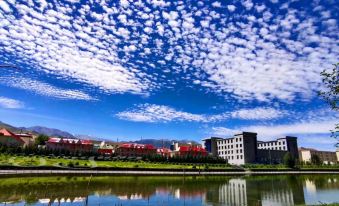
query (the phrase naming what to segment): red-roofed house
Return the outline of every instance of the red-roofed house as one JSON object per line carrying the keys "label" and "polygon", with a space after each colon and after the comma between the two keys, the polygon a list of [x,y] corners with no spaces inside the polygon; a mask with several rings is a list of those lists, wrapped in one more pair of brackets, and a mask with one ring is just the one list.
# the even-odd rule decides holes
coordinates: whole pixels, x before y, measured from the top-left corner
{"label": "red-roofed house", "polygon": [[165,157],[171,157],[172,155],[172,151],[170,149],[166,148],[158,148],[157,150],[157,154]]}
{"label": "red-roofed house", "polygon": [[194,156],[192,157],[201,156],[207,156],[207,151],[203,148],[200,146],[194,145],[190,145],[188,146],[179,146],[179,150],[178,155],[181,156]]}
{"label": "red-roofed house", "polygon": [[194,145],[190,144],[178,145],[180,144],[176,142],[174,143],[173,143],[171,147],[173,148],[174,155],[181,156],[181,157],[186,156],[194,156],[192,157],[201,156],[207,156],[208,154],[208,152],[200,145]]}
{"label": "red-roofed house", "polygon": [[127,144],[123,144],[118,147],[115,152],[117,155],[124,156],[140,156],[151,155],[156,154],[157,150],[153,145],[147,144],[143,144],[125,143]]}
{"label": "red-roofed house", "polygon": [[54,150],[63,150],[73,152],[89,152],[93,151],[93,145],[92,141],[88,140],[72,139],[59,138],[51,137],[46,143],[46,145],[47,149]]}
{"label": "red-roofed house", "polygon": [[8,146],[18,147],[19,146],[24,146],[25,143],[21,138],[10,131],[6,129],[0,129],[0,144]]}

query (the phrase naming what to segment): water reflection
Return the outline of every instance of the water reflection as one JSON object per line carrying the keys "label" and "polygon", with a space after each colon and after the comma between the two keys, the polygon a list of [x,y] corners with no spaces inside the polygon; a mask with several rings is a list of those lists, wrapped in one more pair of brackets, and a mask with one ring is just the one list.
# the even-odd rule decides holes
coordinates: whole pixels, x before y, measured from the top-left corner
{"label": "water reflection", "polygon": [[4,178],[0,179],[0,201],[2,205],[23,205],[27,204],[34,205],[108,205],[118,206],[141,205],[205,205],[210,206],[231,205],[279,205],[283,206],[328,203],[335,202],[339,202],[339,196],[333,194],[339,194],[339,175],[314,175],[312,176],[255,176],[233,177],[138,177],[129,176],[109,177],[48,177]]}

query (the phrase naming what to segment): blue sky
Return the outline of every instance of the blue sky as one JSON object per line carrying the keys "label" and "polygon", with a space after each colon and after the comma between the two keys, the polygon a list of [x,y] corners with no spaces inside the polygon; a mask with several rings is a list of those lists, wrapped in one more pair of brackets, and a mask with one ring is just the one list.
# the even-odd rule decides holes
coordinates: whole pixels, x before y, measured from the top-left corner
{"label": "blue sky", "polygon": [[278,0],[264,1],[174,1],[152,0],[135,1],[75,0],[54,1],[36,0],[1,0],[0,5],[0,63],[14,65],[19,68],[0,68],[0,120],[18,126],[41,125],[65,130],[75,134],[83,134],[112,139],[131,140],[142,138],[157,138],[198,140],[212,135],[226,137],[240,131],[258,132],[259,139],[268,140],[287,135],[299,136],[299,145],[333,150],[334,140],[329,137],[329,131],[338,120],[338,114],[331,111],[327,104],[317,96],[317,91],[322,88],[320,73],[323,69],[329,69],[338,61],[339,51],[338,6],[335,1],[284,1]]}

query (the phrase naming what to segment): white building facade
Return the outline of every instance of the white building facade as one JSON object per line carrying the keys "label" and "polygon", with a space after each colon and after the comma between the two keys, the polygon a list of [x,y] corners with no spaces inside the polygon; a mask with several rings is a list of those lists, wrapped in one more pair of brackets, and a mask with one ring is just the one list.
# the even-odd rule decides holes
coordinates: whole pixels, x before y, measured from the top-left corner
{"label": "white building facade", "polygon": [[249,132],[242,132],[242,133],[234,135],[234,137],[230,138],[211,137],[211,138],[202,140],[205,142],[205,148],[208,148],[210,153],[215,156],[217,156],[227,160],[229,164],[238,165],[243,165],[247,163],[266,163],[273,164],[282,163],[284,155],[288,152],[291,153],[294,158],[298,159],[298,155],[297,138],[288,136],[272,141],[265,142],[261,141],[257,141],[257,134]]}

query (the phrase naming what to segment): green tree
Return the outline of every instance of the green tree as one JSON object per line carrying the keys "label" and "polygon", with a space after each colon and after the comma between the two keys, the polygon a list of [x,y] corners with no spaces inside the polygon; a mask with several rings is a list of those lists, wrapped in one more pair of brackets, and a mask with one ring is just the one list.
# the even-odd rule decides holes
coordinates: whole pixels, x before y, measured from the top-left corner
{"label": "green tree", "polygon": [[311,157],[311,163],[315,165],[321,165],[322,162],[321,161],[319,156],[315,154],[312,154]]}
{"label": "green tree", "polygon": [[38,145],[45,145],[46,143],[47,140],[48,142],[49,137],[45,135],[42,134],[38,136],[35,140],[35,144]]}
{"label": "green tree", "polygon": [[[329,70],[325,70],[321,72],[322,80],[323,83],[325,87],[324,90],[319,92],[319,95],[324,98],[325,101],[329,103],[334,112],[338,112],[339,110],[338,104],[339,102],[339,63],[334,64],[334,65],[333,69]],[[337,140],[336,147],[339,147],[339,124],[335,124],[335,129],[331,131],[332,133],[332,137],[333,137]]]}
{"label": "green tree", "polygon": [[290,168],[294,168],[295,166],[295,160],[290,152],[289,152],[285,154],[283,158],[283,161],[286,167]]}

